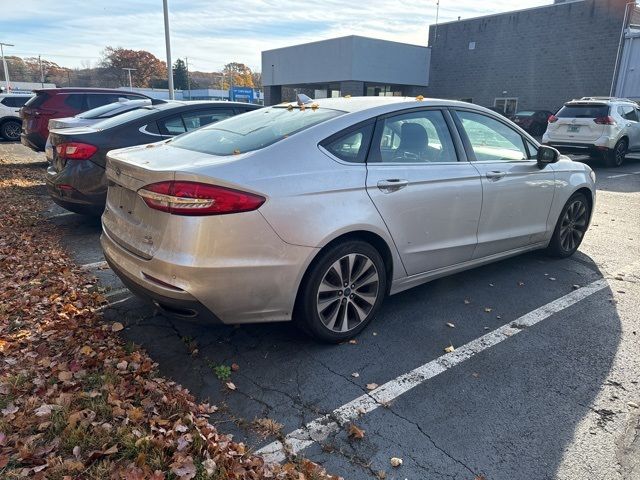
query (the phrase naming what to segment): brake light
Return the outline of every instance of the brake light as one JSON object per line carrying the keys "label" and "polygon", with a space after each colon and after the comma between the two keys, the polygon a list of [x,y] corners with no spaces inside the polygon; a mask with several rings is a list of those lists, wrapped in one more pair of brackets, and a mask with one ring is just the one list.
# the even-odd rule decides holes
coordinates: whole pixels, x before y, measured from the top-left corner
{"label": "brake light", "polygon": [[548,123],[554,123],[558,121],[558,117],[557,117],[554,115],[550,115],[548,118]]}
{"label": "brake light", "polygon": [[598,117],[594,119],[595,124],[606,125],[616,125],[616,123],[612,116],[601,116],[603,117]]}
{"label": "brake light", "polygon": [[64,159],[83,160],[90,158],[99,149],[96,146],[88,144],[76,142],[58,144],[56,147],[56,151],[59,157]]}
{"label": "brake light", "polygon": [[230,214],[255,210],[261,206],[265,201],[264,197],[250,193],[209,184],[185,181],[166,181],[148,185],[140,189],[138,193],[150,208],[176,215],[196,216]]}

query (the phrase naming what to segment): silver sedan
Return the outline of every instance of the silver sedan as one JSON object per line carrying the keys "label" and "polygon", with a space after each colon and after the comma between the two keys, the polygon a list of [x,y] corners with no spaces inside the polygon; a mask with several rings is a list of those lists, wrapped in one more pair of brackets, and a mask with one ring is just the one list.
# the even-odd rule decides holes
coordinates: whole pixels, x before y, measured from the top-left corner
{"label": "silver sedan", "polygon": [[437,278],[536,249],[545,249],[554,256],[567,257],[577,250],[588,227],[595,200],[595,175],[590,168],[540,144],[516,125],[484,108],[460,102],[418,98],[363,97],[315,100],[304,99],[239,115],[162,143],[111,151],[107,171],[110,183],[101,239],[106,259],[128,287],[174,315],[185,318],[199,316],[229,324],[294,320],[306,331],[325,341],[340,342],[357,334],[370,323],[386,297]]}

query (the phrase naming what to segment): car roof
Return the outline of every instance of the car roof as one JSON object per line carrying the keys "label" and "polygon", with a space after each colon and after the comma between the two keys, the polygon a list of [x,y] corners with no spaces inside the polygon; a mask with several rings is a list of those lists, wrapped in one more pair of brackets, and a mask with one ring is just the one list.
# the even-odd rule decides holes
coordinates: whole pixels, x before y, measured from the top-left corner
{"label": "car roof", "polygon": [[128,91],[116,89],[102,88],[78,87],[62,87],[58,88],[51,87],[53,88],[41,88],[32,90],[36,93],[106,93],[126,95],[134,95],[136,96],[150,98],[149,96],[143,93],[132,91]]}
{"label": "car roof", "polygon": [[[484,107],[460,101],[429,98],[425,98],[421,96],[413,97],[382,97],[370,96],[352,97],[347,96],[335,98],[317,99],[304,106],[310,107],[314,104],[321,108],[326,108],[345,111],[351,113],[377,107],[395,105],[399,107],[422,106],[450,106],[471,107],[479,109],[484,109]],[[297,102],[283,102],[275,107],[297,106]]]}

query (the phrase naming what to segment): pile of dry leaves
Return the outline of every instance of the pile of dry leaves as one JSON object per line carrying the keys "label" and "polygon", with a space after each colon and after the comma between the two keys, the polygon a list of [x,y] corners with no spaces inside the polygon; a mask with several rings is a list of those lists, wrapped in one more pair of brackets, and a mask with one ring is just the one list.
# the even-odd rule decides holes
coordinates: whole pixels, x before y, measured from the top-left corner
{"label": "pile of dry leaves", "polygon": [[207,419],[216,407],[196,403],[189,393],[174,383],[157,376],[156,366],[146,353],[125,345],[114,331],[119,329],[103,323],[97,310],[105,300],[92,282],[72,263],[59,244],[60,231],[37,213],[43,209],[42,190],[43,167],[4,165],[0,162],[0,343],[0,478],[95,479],[251,479],[270,478],[303,480],[331,478],[314,464],[305,461],[274,467],[266,466],[261,458],[247,452],[246,447],[217,432]]}

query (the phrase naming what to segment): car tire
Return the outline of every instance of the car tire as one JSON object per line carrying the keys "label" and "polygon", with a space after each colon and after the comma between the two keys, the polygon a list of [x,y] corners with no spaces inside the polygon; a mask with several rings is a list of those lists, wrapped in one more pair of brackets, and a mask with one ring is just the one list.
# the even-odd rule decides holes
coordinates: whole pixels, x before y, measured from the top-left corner
{"label": "car tire", "polygon": [[9,141],[17,141],[20,139],[21,127],[21,122],[14,120],[8,120],[3,123],[0,128],[0,135],[5,139]]}
{"label": "car tire", "polygon": [[368,243],[362,241],[352,240],[331,247],[319,255],[308,269],[299,292],[294,313],[294,320],[306,333],[325,342],[338,343],[346,341],[360,333],[373,319],[383,301],[387,291],[387,278],[385,264],[378,250]]}
{"label": "car tire", "polygon": [[587,229],[591,212],[591,208],[586,196],[582,193],[575,193],[568,200],[562,210],[555,227],[551,240],[546,252],[555,257],[564,258],[571,256],[577,251],[583,239]]}
{"label": "car tire", "polygon": [[620,167],[624,162],[627,151],[628,145],[626,139],[620,139],[616,144],[613,149],[605,153],[605,162],[606,166],[611,168],[616,167]]}

